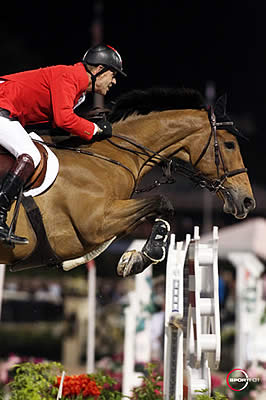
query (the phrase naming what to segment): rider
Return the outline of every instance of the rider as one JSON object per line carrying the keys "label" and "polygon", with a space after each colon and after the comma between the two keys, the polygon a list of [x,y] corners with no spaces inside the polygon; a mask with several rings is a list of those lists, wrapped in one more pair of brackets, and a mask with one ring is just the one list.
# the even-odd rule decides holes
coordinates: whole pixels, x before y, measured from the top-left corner
{"label": "rider", "polygon": [[100,121],[95,124],[75,114],[73,109],[83,102],[87,92],[98,93],[104,96],[112,85],[116,84],[116,73],[126,76],[122,69],[122,61],[120,55],[113,47],[103,44],[99,44],[89,49],[85,54],[82,61],[70,66],[62,65],[54,66],[2,76],[0,78],[0,144],[8,150],[17,159],[4,179],[0,191],[0,240],[7,243],[20,244],[28,244],[28,239],[9,233],[9,228],[6,222],[7,214],[14,200],[34,171],[40,161],[40,154],[37,148],[24,128],[25,125],[50,122],[54,125],[63,129],[88,141],[94,138],[100,140],[112,136],[112,126],[106,121]]}

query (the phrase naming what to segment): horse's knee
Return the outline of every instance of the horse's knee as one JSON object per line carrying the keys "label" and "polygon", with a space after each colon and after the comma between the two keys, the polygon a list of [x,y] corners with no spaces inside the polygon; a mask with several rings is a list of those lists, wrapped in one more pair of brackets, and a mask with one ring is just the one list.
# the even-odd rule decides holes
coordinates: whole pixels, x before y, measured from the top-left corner
{"label": "horse's knee", "polygon": [[167,219],[173,217],[174,213],[174,208],[172,204],[169,199],[162,195],[159,195],[158,198],[159,202],[159,206],[158,211],[159,215]]}

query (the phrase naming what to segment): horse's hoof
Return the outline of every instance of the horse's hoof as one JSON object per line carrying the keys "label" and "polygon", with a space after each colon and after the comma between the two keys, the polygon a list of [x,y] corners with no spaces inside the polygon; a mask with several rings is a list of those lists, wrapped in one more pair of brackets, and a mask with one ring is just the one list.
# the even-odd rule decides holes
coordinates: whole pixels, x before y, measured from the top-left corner
{"label": "horse's hoof", "polygon": [[119,276],[123,276],[124,278],[128,276],[133,275],[140,273],[145,269],[144,265],[144,261],[142,253],[135,251],[137,250],[133,250],[131,251],[125,252],[121,257],[118,263],[117,268],[117,273]]}

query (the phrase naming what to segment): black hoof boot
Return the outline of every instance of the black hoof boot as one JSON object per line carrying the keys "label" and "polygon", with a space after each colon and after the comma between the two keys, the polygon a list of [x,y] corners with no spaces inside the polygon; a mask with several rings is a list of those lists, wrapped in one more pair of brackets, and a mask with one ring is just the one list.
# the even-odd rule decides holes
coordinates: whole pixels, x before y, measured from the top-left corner
{"label": "black hoof boot", "polygon": [[152,233],[142,249],[141,252],[134,250],[128,251],[123,254],[119,261],[117,268],[117,275],[125,277],[138,274],[144,271],[148,267],[153,264],[163,261],[166,255],[167,242],[170,230],[170,226],[168,222],[161,219],[156,219],[155,223],[152,229]]}
{"label": "black hoof boot", "polygon": [[170,230],[170,226],[168,222],[162,219],[156,219],[154,224],[152,230],[151,234],[149,238],[142,249],[142,253],[153,263],[157,263],[163,261],[166,255],[166,248]]}

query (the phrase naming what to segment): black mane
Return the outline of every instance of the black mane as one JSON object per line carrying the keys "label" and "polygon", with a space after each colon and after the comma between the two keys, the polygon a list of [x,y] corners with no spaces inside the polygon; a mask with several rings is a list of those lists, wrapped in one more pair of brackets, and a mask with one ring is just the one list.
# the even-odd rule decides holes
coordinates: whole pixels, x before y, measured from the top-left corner
{"label": "black mane", "polygon": [[153,111],[161,111],[179,109],[201,109],[205,107],[205,102],[203,97],[199,91],[193,89],[181,88],[151,88],[146,90],[133,90],[120,96],[117,100],[108,118],[111,123],[126,119],[126,118],[134,113],[138,114],[145,115]]}

